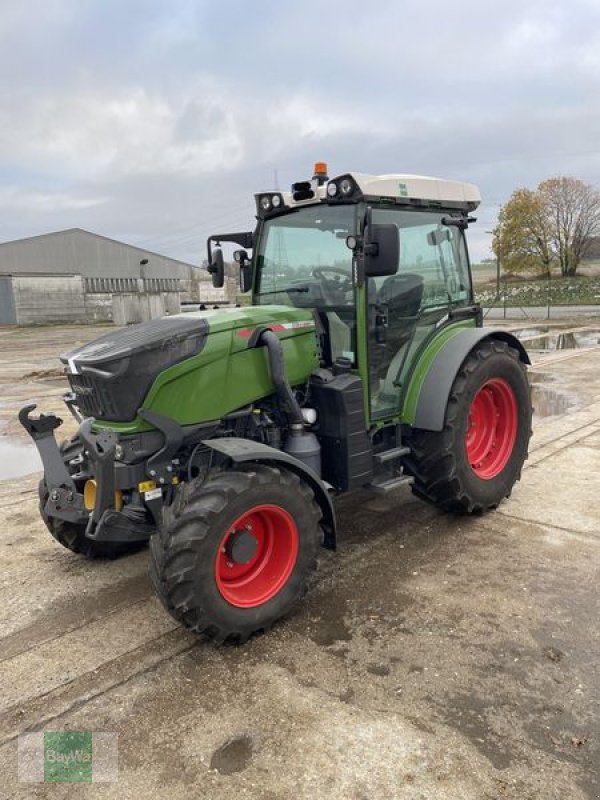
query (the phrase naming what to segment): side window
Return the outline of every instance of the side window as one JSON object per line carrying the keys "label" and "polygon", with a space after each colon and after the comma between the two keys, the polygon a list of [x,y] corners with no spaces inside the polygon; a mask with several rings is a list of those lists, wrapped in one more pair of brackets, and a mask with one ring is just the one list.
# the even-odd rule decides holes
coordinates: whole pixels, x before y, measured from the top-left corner
{"label": "side window", "polygon": [[455,306],[469,304],[472,299],[466,248],[463,233],[456,226],[444,226],[441,221],[443,213],[395,208],[373,210],[373,220],[378,223],[394,223],[398,229],[400,245],[400,256],[396,275],[370,278],[367,285],[368,350],[369,354],[368,366],[371,413],[375,419],[396,413],[400,410],[400,398],[406,378],[410,373],[414,357],[440,320],[446,315],[449,303]]}
{"label": "side window", "polygon": [[[376,210],[374,214],[375,222],[393,222],[398,225],[400,240],[400,259],[398,275],[412,275],[415,282],[420,277],[423,289],[420,301],[420,310],[424,312],[438,308],[447,306],[449,301],[455,304],[466,304],[471,302],[471,293],[464,236],[458,227],[441,225],[441,214],[428,212],[415,212],[396,210]],[[379,292],[387,278],[375,278],[375,286]]]}
{"label": "side window", "polygon": [[424,292],[422,302],[422,310],[448,305],[449,301],[453,303],[461,303],[468,302],[470,295],[464,252],[464,242],[460,230],[456,227],[448,227],[437,223],[416,228],[406,229],[402,238],[406,238],[406,260],[400,262],[406,264],[407,268],[421,274],[424,280]]}

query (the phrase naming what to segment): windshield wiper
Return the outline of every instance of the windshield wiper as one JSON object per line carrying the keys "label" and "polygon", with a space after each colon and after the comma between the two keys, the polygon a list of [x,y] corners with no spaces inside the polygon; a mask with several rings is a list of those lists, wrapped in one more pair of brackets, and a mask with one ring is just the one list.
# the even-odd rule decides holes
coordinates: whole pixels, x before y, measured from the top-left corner
{"label": "windshield wiper", "polygon": [[272,294],[283,293],[309,293],[309,287],[289,287],[291,288],[269,291],[260,293],[256,296],[264,296]]}

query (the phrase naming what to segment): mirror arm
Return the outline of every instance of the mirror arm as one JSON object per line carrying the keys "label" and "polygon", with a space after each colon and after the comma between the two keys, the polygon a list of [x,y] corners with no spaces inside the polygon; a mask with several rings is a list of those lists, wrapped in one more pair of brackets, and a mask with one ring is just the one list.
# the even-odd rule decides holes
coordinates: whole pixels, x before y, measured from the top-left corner
{"label": "mirror arm", "polygon": [[251,231],[249,232],[239,232],[218,234],[210,235],[207,239],[208,264],[212,264],[212,250],[211,243],[214,242],[219,244],[224,241],[239,244],[241,247],[253,249],[254,245],[255,233]]}
{"label": "mirror arm", "polygon": [[447,226],[455,226],[464,231],[468,226],[468,225],[477,221],[474,217],[462,215],[458,217],[450,216],[446,216],[441,219],[441,224]]}
{"label": "mirror arm", "polygon": [[211,241],[220,242],[224,241],[233,242],[244,248],[252,248],[254,240],[254,232],[235,232],[233,233],[226,233],[210,235],[208,239],[209,244]]}

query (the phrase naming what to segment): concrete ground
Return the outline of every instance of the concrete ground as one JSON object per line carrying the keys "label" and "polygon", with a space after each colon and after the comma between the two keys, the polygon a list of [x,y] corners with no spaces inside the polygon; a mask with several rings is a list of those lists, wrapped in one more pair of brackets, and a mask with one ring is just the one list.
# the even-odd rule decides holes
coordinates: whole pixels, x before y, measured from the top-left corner
{"label": "concrete ground", "polygon": [[[53,542],[37,514],[36,474],[0,481],[0,632],[0,796],[8,798],[232,798],[362,800],[430,798],[459,800],[599,798],[600,790],[599,478],[600,474],[600,349],[544,350],[537,331],[524,332],[533,342],[535,399],[538,409],[530,458],[513,496],[496,512],[483,517],[444,516],[412,497],[408,489],[383,497],[362,493],[339,501],[339,551],[323,552],[312,591],[291,617],[244,647],[213,648],[178,627],[154,598],[147,575],[147,551],[113,562],[86,562]],[[44,410],[60,410],[64,384],[56,370],[56,354],[100,333],[92,328],[0,330],[0,443],[26,441],[13,416],[24,400],[37,399]],[[111,784],[25,784],[17,780],[18,734],[38,730],[87,730],[119,733],[119,780]],[[16,474],[25,451],[5,450],[4,474]],[[572,327],[592,324],[578,319]]]}

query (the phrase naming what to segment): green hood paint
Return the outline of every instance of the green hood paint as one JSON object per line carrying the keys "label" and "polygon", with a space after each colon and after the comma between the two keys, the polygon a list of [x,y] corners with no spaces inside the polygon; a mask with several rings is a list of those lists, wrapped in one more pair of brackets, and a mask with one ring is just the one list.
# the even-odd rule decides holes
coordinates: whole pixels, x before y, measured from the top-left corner
{"label": "green hood paint", "polygon": [[[165,370],[157,376],[143,403],[144,408],[175,420],[182,426],[217,420],[223,416],[273,393],[266,350],[261,347],[249,347],[251,334],[258,329],[273,329],[282,342],[287,378],[292,385],[303,384],[318,365],[317,346],[314,319],[309,309],[298,309],[287,306],[266,305],[229,308],[186,313],[186,318],[203,318],[208,321],[209,330],[206,344],[198,354]],[[137,416],[131,423],[97,422],[96,428],[109,428],[121,434],[133,434],[152,428]]]}

